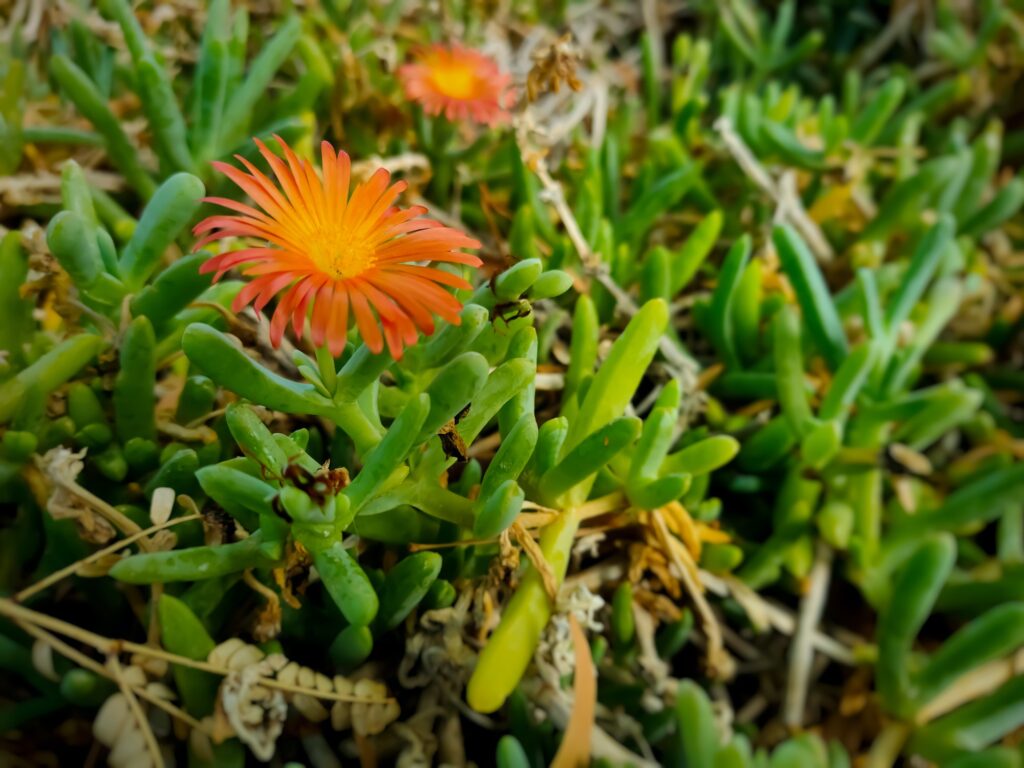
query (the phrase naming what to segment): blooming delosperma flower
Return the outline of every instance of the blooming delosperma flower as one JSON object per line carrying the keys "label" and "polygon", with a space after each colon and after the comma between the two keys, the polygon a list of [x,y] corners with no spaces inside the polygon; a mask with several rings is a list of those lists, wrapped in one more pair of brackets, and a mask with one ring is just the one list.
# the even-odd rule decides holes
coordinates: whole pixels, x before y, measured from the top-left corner
{"label": "blooming delosperma flower", "polygon": [[468,120],[492,126],[509,118],[508,111],[516,97],[510,87],[511,76],[501,72],[495,61],[479,52],[456,44],[445,46],[436,44],[416,51],[414,62],[401,66],[399,73],[406,95],[421,104],[427,115],[443,115],[451,121]]}
{"label": "blooming delosperma flower", "polygon": [[348,154],[322,142],[322,178],[281,139],[277,139],[286,159],[277,157],[261,142],[256,142],[276,178],[277,184],[242,157],[237,157],[248,173],[223,162],[213,164],[250,196],[259,208],[224,198],[207,198],[236,214],[211,216],[196,225],[197,249],[218,239],[237,237],[260,239],[267,244],[215,255],[203,265],[203,272],[215,272],[214,282],[232,268],[244,265],[243,274],[253,278],[237,295],[233,307],[236,312],[251,302],[258,312],[280,293],[270,326],[271,343],[279,345],[289,319],[297,338],[303,334],[308,313],[312,342],[338,356],[345,346],[350,315],[368,348],[378,354],[386,344],[393,358],[400,359],[404,347],[416,342],[419,330],[428,335],[434,331],[434,314],[458,324],[461,303],[447,288],[470,288],[467,280],[423,262],[445,262],[479,267],[481,260],[460,248],[478,248],[480,244],[463,233],[422,216],[428,210],[420,205],[402,209],[393,204],[407,185],[403,180],[391,185],[389,171],[379,168],[368,181],[356,185],[350,192],[351,163]]}

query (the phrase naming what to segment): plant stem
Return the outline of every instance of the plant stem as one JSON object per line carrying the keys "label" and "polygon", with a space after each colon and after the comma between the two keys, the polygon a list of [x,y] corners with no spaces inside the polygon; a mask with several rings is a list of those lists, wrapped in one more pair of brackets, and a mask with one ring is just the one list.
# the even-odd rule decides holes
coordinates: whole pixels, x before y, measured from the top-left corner
{"label": "plant stem", "polygon": [[359,407],[357,403],[340,403],[331,416],[336,425],[351,437],[360,456],[365,457],[380,441],[382,436]]}
{"label": "plant stem", "polygon": [[868,756],[866,768],[891,768],[897,760],[899,753],[909,734],[909,725],[897,722],[889,722],[883,729],[876,739]]}

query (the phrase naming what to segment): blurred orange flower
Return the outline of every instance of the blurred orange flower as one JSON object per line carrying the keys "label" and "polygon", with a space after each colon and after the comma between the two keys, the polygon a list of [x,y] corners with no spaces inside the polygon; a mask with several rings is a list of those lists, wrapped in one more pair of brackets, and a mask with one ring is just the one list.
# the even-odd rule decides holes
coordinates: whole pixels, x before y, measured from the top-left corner
{"label": "blurred orange flower", "polygon": [[398,73],[408,97],[420,103],[427,114],[434,115],[444,114],[447,119],[454,121],[467,119],[492,126],[507,120],[515,96],[511,86],[511,76],[501,72],[496,62],[478,51],[455,44],[448,46],[436,44],[414,52],[414,62],[401,66]]}
{"label": "blurred orange flower", "polygon": [[393,205],[407,184],[403,181],[391,184],[389,171],[379,168],[369,180],[350,189],[351,164],[348,154],[322,142],[322,179],[309,161],[299,158],[281,138],[275,137],[285,156],[284,161],[256,139],[260,151],[275,175],[277,184],[244,158],[236,156],[247,172],[220,161],[213,165],[247,193],[259,208],[216,196],[206,200],[233,211],[235,215],[212,215],[193,228],[196,235],[203,235],[194,248],[225,238],[255,238],[268,244],[228,251],[209,259],[202,267],[204,273],[215,272],[214,283],[232,268],[244,265],[242,273],[254,279],[241,290],[232,305],[236,313],[251,302],[258,312],[280,294],[270,325],[271,343],[278,347],[289,319],[297,338],[302,336],[309,313],[311,338],[316,346],[326,345],[335,357],[344,349],[351,316],[369,350],[380,354],[385,342],[392,357],[399,360],[405,346],[416,343],[419,331],[429,335],[434,331],[434,314],[457,325],[462,304],[447,288],[470,289],[467,280],[421,262],[446,262],[479,267],[481,260],[458,249],[479,247],[480,243],[457,230],[422,216],[428,210],[420,205],[402,209]]}

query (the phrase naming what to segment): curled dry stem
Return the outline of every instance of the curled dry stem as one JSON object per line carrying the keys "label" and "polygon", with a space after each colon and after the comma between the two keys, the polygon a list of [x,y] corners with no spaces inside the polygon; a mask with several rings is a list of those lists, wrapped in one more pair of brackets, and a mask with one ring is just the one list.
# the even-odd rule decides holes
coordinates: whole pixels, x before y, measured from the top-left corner
{"label": "curled dry stem", "polygon": [[[45,628],[76,640],[104,654],[127,652],[163,660],[173,664],[203,671],[222,676],[230,674],[232,670],[204,661],[194,660],[162,649],[125,640],[109,638],[18,604],[9,598],[0,598],[0,614],[21,624]],[[328,700],[358,703],[388,703],[391,698],[357,696],[284,683],[270,677],[259,677],[254,682],[268,687]]]}

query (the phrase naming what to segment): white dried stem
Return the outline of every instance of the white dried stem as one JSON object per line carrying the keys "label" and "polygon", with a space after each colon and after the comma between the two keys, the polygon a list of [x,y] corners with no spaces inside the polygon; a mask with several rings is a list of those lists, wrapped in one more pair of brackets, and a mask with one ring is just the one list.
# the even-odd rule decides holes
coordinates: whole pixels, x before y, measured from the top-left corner
{"label": "white dried stem", "polygon": [[815,562],[809,575],[809,588],[802,601],[795,632],[791,643],[783,719],[786,725],[795,728],[802,727],[811,677],[814,657],[814,639],[825,605],[831,575],[832,551],[824,542],[818,542]]}
{"label": "white dried stem", "polygon": [[[526,160],[528,167],[532,168],[543,188],[542,198],[551,204],[565,228],[567,234],[578,254],[586,274],[600,283],[613,297],[619,310],[631,318],[639,311],[637,304],[612,278],[606,265],[594,253],[587,242],[571,209],[566,201],[562,185],[551,176],[545,159],[539,152],[531,151],[528,146],[526,121],[521,117],[516,119],[516,135],[520,150]],[[663,335],[659,341],[659,348],[673,377],[680,378],[684,391],[691,391],[694,387],[699,365],[675,345],[669,337]]]}
{"label": "white dried stem", "polygon": [[834,259],[834,251],[818,226],[805,210],[796,191],[795,175],[788,171],[778,183],[754,155],[736,131],[727,116],[721,116],[713,126],[720,135],[727,149],[743,171],[778,207],[777,217],[791,224],[807,243],[818,262],[826,263]]}
{"label": "white dried stem", "polygon": [[[731,594],[747,611],[756,626],[773,629],[787,635],[792,635],[796,630],[797,621],[792,612],[765,599],[733,576],[720,577],[701,570],[701,578],[706,587],[716,594],[723,596]],[[847,645],[819,630],[814,630],[812,636],[814,649],[837,662],[849,666],[855,666],[857,662],[853,650]]]}

